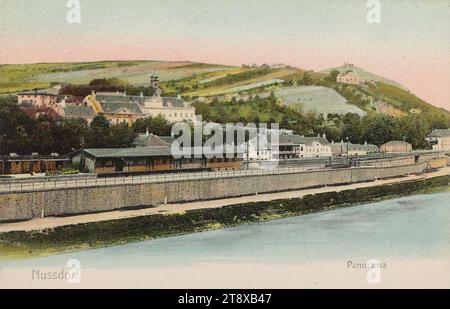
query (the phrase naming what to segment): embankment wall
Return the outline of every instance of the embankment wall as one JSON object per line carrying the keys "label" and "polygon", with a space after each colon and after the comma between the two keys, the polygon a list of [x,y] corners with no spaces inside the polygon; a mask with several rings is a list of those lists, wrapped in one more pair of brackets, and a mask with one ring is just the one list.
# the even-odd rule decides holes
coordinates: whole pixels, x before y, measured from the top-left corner
{"label": "embankment wall", "polygon": [[0,193],[0,222],[27,220],[37,217],[46,216],[57,216],[108,211],[126,208],[147,206],[165,203],[175,203],[199,200],[207,200],[272,192],[302,189],[312,187],[370,181],[377,179],[396,177],[409,174],[422,173],[427,166],[426,163],[397,167],[373,168],[367,167],[330,170],[320,170],[288,174],[235,177],[216,179],[207,179],[154,183],[116,185],[45,190],[26,192],[16,192]]}

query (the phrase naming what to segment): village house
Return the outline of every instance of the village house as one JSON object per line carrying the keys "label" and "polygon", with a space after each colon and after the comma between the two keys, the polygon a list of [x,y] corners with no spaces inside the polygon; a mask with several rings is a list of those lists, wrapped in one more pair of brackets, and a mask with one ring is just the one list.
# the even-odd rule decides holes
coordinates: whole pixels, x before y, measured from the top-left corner
{"label": "village house", "polygon": [[57,95],[45,91],[37,90],[32,91],[22,92],[17,94],[18,105],[27,105],[38,108],[43,108],[48,107],[56,110],[57,104]]}
{"label": "village house", "polygon": [[80,118],[85,120],[89,125],[93,121],[94,117],[98,115],[92,106],[87,104],[73,104],[71,103],[67,104],[64,99],[59,102],[56,112],[64,118],[69,119],[78,119]]}
{"label": "village house", "polygon": [[426,140],[431,146],[432,144],[432,149],[439,152],[442,151],[450,151],[450,129],[434,129],[431,133],[427,135]]}
{"label": "village house", "polygon": [[365,83],[365,80],[359,77],[356,73],[351,70],[347,70],[347,71],[339,73],[337,76],[336,81],[339,83],[351,84],[356,85],[360,85]]}
{"label": "village house", "polygon": [[96,114],[104,115],[112,124],[125,123],[130,125],[140,118],[161,116],[170,122],[180,122],[184,121],[195,122],[196,118],[195,113],[195,108],[187,104],[180,96],[176,97],[162,97],[158,77],[152,74],[151,79],[151,86],[154,96],[145,96],[141,93],[140,95],[128,95],[125,93],[93,92],[83,100],[83,105],[92,107]]}
{"label": "village house", "polygon": [[380,146],[380,152],[385,153],[395,153],[399,154],[404,153],[411,153],[412,151],[412,146],[410,143],[403,141],[390,141]]}
{"label": "village house", "polygon": [[379,152],[378,146],[365,142],[364,144],[359,144],[347,143],[342,140],[338,144],[333,141],[331,143],[332,155],[335,156],[366,156],[370,154]]}

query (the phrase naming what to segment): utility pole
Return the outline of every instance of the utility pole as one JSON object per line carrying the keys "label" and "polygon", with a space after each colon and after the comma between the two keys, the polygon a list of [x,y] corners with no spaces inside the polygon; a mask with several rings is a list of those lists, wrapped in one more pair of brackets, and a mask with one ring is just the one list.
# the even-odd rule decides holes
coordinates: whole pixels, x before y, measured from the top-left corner
{"label": "utility pole", "polygon": [[406,141],[406,137],[404,134],[403,139],[403,140],[405,144],[405,156],[406,156],[408,152],[407,148],[409,147],[407,147],[408,145]]}
{"label": "utility pole", "polygon": [[348,136],[346,137],[347,145],[346,149],[348,164],[350,164],[349,153],[349,138]]}

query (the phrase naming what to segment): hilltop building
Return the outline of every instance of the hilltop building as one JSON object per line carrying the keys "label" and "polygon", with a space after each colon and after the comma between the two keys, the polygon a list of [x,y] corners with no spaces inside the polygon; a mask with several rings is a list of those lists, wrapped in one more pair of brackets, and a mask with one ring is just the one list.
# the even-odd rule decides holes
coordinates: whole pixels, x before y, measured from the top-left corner
{"label": "hilltop building", "polygon": [[365,80],[358,76],[358,74],[357,74],[351,70],[347,70],[347,71],[339,73],[336,79],[338,83],[343,83],[347,84],[360,85],[365,83]]}
{"label": "hilltop building", "polygon": [[186,121],[195,122],[196,118],[195,113],[195,108],[187,104],[180,96],[176,97],[162,97],[157,75],[151,75],[151,87],[153,94],[152,96],[144,96],[142,93],[138,96],[128,95],[126,93],[94,92],[83,100],[83,105],[86,107],[90,106],[96,114],[101,114],[113,124],[126,123],[130,125],[139,118],[154,117],[160,115],[170,122],[179,122]]}
{"label": "hilltop building", "polygon": [[412,146],[410,143],[403,141],[390,141],[380,146],[380,152],[385,153],[411,153],[412,151]]}
{"label": "hilltop building", "polygon": [[427,135],[426,140],[428,142],[432,145],[433,150],[438,151],[450,151],[450,129],[434,129],[431,133]]}

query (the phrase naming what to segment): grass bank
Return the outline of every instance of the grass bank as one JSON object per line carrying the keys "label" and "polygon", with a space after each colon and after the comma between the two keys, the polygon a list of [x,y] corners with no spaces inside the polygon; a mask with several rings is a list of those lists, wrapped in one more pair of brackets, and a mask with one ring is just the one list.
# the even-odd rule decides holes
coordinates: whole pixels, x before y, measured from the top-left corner
{"label": "grass bank", "polygon": [[41,256],[64,252],[109,246],[151,239],[198,232],[250,223],[258,222],[324,211],[413,194],[435,193],[449,190],[450,175],[427,179],[336,192],[330,192],[308,195],[301,198],[286,199],[264,202],[255,202],[232,205],[219,208],[198,209],[174,214],[160,214],[106,221],[64,226],[39,231],[21,232],[17,231],[0,234],[0,260],[13,259]]}

